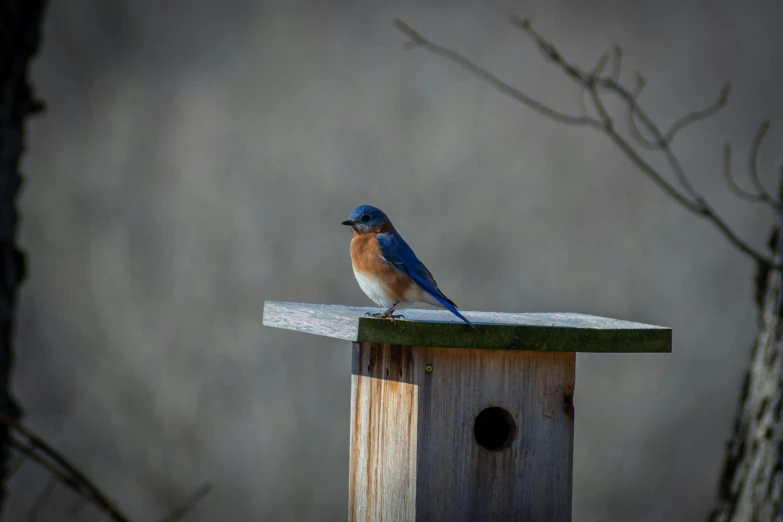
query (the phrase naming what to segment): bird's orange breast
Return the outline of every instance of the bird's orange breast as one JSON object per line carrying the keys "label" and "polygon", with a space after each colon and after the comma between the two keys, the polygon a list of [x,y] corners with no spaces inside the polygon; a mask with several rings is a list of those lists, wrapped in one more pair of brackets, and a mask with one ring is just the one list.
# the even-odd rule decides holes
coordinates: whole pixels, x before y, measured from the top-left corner
{"label": "bird's orange breast", "polygon": [[374,234],[360,234],[354,233],[350,248],[352,264],[354,271],[368,277],[372,277],[382,285],[385,291],[393,300],[404,301],[406,292],[414,282],[404,273],[383,258],[381,248]]}

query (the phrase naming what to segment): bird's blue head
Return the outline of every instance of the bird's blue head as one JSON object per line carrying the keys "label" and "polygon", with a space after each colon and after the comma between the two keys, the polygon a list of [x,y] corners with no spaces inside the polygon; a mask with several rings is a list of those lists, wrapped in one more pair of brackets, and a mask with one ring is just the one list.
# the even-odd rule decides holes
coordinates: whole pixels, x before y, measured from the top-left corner
{"label": "bird's blue head", "polygon": [[370,205],[360,205],[353,210],[349,216],[349,219],[340,224],[350,226],[356,234],[373,233],[381,233],[395,230],[391,222],[384,212],[377,208]]}

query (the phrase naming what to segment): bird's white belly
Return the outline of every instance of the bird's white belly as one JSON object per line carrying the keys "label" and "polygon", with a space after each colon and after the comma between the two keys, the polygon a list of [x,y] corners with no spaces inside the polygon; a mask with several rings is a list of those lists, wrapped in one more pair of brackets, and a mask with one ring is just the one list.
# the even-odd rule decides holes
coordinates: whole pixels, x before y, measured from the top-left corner
{"label": "bird's white belly", "polygon": [[427,293],[417,284],[412,283],[405,293],[405,301],[413,303],[426,303],[434,306],[443,308],[443,305],[441,304]]}
{"label": "bird's white belly", "polygon": [[354,272],[355,277],[360,287],[369,298],[379,306],[386,308],[390,307],[394,304],[394,300],[387,294],[383,285],[375,278],[362,274],[355,270]]}

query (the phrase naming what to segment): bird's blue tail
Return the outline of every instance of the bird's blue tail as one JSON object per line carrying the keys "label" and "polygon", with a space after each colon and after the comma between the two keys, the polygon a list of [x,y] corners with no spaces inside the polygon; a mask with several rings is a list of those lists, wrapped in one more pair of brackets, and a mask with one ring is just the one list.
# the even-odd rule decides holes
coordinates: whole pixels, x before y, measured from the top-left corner
{"label": "bird's blue tail", "polygon": [[475,330],[476,329],[474,325],[458,311],[454,302],[449,299],[441,292],[434,293],[430,293],[434,299],[441,303],[444,307],[463,321],[468,325]]}

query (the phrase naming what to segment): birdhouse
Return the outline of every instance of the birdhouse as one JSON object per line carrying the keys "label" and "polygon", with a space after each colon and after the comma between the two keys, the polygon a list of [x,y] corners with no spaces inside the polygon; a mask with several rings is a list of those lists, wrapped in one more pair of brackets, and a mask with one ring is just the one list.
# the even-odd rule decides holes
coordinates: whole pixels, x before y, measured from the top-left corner
{"label": "birdhouse", "polygon": [[349,494],[349,520],[353,522],[480,521],[570,522],[571,518],[574,420],[575,358],[577,352],[620,353],[671,352],[671,332],[669,328],[573,313],[514,313],[464,312],[476,327],[475,331],[445,310],[405,310],[405,319],[393,322],[365,315],[378,309],[266,301],[263,323],[270,326],[346,340],[352,343],[352,365]]}

